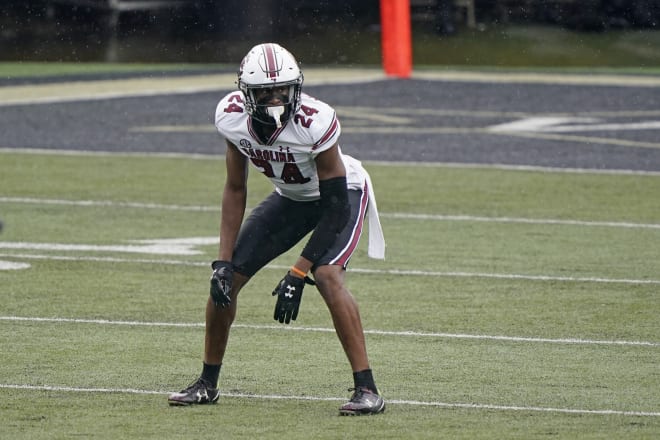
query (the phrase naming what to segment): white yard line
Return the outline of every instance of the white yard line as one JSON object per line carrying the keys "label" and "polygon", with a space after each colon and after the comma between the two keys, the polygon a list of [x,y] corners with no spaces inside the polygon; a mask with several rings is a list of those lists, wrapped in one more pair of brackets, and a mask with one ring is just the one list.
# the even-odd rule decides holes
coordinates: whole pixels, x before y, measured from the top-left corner
{"label": "white yard line", "polygon": [[[660,285],[660,279],[635,279],[588,277],[578,277],[522,274],[492,273],[445,271],[447,272],[437,271],[407,270],[395,269],[368,269],[351,267],[350,272],[380,275],[396,275],[438,277],[483,278],[534,281],[565,282],[646,285]],[[17,259],[27,259],[82,262],[98,262],[115,263],[173,265],[204,267],[208,267],[208,262],[188,261],[182,260],[152,259],[82,256],[57,255],[0,253],[0,258]],[[290,266],[274,265],[268,265],[264,269],[286,270]],[[0,248],[3,248],[3,242],[0,242]]]}
{"label": "white yard line", "polygon": [[[440,162],[391,161],[363,160],[364,165],[412,167],[470,169],[492,169],[510,171],[549,173],[620,175],[660,176],[660,171],[651,171],[624,169],[569,168],[524,165],[475,163]],[[54,149],[24,148],[3,148],[0,144],[0,154],[50,155],[55,156],[92,157],[152,157],[170,159],[211,160],[224,160],[224,155],[218,154],[159,152],[130,152]]]}
{"label": "white yard line", "polygon": [[[514,217],[494,217],[452,214],[432,214],[397,212],[392,213],[382,212],[379,216],[386,218],[413,220],[485,222],[500,223],[514,223],[552,225],[623,228],[644,229],[660,229],[660,224],[652,223],[619,222],[613,221],[594,221],[580,220]],[[126,208],[182,211],[201,212],[220,212],[219,206],[197,205],[184,205],[162,204],[142,202],[119,202],[107,200],[79,200],[57,199],[26,197],[16,197],[0,196],[0,203],[32,204],[86,207],[103,207]]]}
{"label": "white yard line", "polygon": [[220,208],[216,206],[175,205],[139,202],[119,202],[107,200],[80,200],[58,199],[39,198],[29,197],[8,197],[0,196],[0,203],[34,204],[85,207],[101,207],[124,208],[149,209],[184,211],[194,211],[192,212],[202,211],[219,212]]}
{"label": "white yard line", "polygon": [[[388,399],[387,404],[400,405],[421,406],[445,408],[449,409],[456,408],[462,409],[485,410],[529,412],[555,413],[589,415],[648,417],[660,417],[660,412],[604,409],[586,409],[521,406],[515,406],[467,403],[452,403],[436,401],[425,401]],[[66,386],[34,385],[20,384],[0,384],[0,389],[35,391],[83,393],[115,393],[146,395],[165,395],[173,391],[159,390],[145,390],[130,388],[90,388]],[[225,398],[241,398],[261,400],[280,400],[303,401],[334,402],[347,400],[341,397],[305,396],[270,394],[254,394],[221,392],[220,395]]]}
{"label": "white yard line", "polygon": [[514,223],[535,224],[576,226],[599,227],[637,228],[644,229],[660,229],[660,224],[625,222],[601,221],[571,220],[555,219],[508,217],[494,217],[463,215],[456,215],[400,213],[389,213],[385,212],[380,215],[386,218],[424,220],[451,221],[485,222],[502,223]]}
{"label": "white yard line", "polygon": [[[578,345],[638,346],[643,347],[660,347],[660,342],[642,341],[608,340],[594,340],[578,338],[548,338],[469,334],[458,334],[439,332],[429,332],[374,330],[364,329],[365,334],[399,337],[423,337],[445,339],[462,339],[512,342],[517,343],[521,342]],[[129,321],[98,319],[43,317],[9,316],[0,316],[0,321],[13,322],[80,324],[151,327],[164,327],[203,328],[205,323],[150,322],[146,321]],[[231,328],[242,329],[263,330],[334,333],[334,328],[272,325],[242,324],[236,323]]]}

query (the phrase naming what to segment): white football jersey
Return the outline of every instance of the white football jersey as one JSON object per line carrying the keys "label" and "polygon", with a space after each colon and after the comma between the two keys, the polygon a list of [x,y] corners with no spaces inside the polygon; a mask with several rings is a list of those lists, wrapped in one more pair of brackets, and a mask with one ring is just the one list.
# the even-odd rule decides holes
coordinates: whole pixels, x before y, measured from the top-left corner
{"label": "white football jersey", "polygon": [[[244,97],[241,91],[235,91],[225,96],[218,104],[215,115],[215,124],[218,131],[222,136],[238,148],[241,153],[248,158],[252,165],[272,181],[278,193],[285,197],[298,201],[308,201],[320,199],[318,176],[316,169],[315,157],[337,143],[341,130],[335,111],[328,104],[302,93],[300,109],[281,127],[276,130],[265,145],[253,130],[250,118],[244,107]],[[348,189],[363,189],[368,175],[358,160],[340,152],[347,174]]]}

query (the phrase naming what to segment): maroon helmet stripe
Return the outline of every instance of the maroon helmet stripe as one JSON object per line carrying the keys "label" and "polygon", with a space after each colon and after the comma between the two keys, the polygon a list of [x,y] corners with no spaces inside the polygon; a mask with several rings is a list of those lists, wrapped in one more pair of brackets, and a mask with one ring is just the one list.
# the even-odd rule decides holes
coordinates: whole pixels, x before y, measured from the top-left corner
{"label": "maroon helmet stripe", "polygon": [[264,53],[266,64],[266,72],[269,78],[277,78],[277,67],[275,53],[272,45],[267,43],[264,47]]}

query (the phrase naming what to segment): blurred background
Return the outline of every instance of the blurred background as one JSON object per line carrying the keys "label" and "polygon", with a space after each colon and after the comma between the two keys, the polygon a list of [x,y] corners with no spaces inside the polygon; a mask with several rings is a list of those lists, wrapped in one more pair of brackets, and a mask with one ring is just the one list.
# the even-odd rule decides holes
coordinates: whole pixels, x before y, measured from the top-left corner
{"label": "blurred background", "polygon": [[[286,46],[305,64],[377,65],[381,62],[379,0],[369,0],[50,0],[22,1],[3,0],[0,18],[0,61],[57,61],[205,63],[236,63],[252,45],[265,41],[276,41]],[[660,67],[660,0],[410,0],[413,37],[413,61],[416,68],[426,66],[567,66]]]}

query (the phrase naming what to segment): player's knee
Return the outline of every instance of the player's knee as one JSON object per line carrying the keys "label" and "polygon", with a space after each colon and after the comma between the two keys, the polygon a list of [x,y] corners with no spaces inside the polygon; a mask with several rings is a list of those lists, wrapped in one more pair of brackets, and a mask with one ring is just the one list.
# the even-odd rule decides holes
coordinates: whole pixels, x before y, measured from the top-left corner
{"label": "player's knee", "polygon": [[243,287],[251,278],[235,271],[234,273],[232,284],[231,296],[233,301],[238,295],[238,294]]}
{"label": "player's knee", "polygon": [[314,278],[318,289],[321,294],[326,300],[343,292],[344,292],[344,270],[339,266],[325,265],[317,268],[314,272]]}

